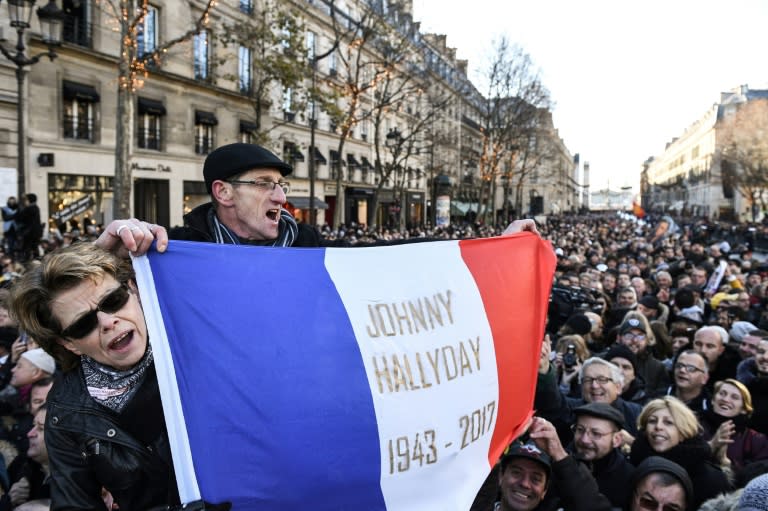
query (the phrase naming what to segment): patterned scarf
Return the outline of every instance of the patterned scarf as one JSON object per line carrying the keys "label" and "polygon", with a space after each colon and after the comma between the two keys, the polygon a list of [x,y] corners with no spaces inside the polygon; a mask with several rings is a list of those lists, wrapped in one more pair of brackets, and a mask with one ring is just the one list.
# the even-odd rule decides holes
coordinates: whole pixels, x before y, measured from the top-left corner
{"label": "patterned scarf", "polygon": [[95,361],[86,355],[81,356],[81,364],[87,389],[90,396],[99,403],[118,413],[123,409],[143,381],[147,369],[153,361],[152,346],[148,344],[146,352],[142,359],[129,370],[121,371]]}
{"label": "patterned scarf", "polygon": [[215,209],[211,208],[208,212],[208,217],[209,231],[214,233],[215,243],[222,244],[233,244],[237,245],[242,244],[285,247],[292,246],[296,239],[298,232],[298,227],[296,221],[288,211],[281,209],[278,230],[278,236],[275,240],[259,241],[255,241],[245,240],[239,237],[227,227],[221,223],[215,213]]}

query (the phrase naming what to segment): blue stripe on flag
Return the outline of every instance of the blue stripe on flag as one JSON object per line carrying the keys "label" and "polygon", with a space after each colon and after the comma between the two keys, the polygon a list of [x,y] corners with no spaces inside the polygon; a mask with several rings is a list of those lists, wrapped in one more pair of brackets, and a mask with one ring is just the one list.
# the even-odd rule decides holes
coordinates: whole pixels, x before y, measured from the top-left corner
{"label": "blue stripe on flag", "polygon": [[149,259],[172,353],[196,474],[202,497],[209,502],[231,501],[235,510],[302,510],[309,507],[320,510],[385,510],[381,489],[379,437],[370,389],[359,349],[343,305],[323,263],[324,249],[265,248],[171,241],[166,254],[149,253]]}

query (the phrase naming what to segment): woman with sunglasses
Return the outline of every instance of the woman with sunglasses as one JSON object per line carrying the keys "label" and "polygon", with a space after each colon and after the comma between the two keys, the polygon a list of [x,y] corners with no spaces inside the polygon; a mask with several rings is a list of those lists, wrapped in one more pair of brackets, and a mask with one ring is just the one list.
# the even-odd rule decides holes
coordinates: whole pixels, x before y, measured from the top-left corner
{"label": "woman with sunglasses", "polygon": [[698,509],[702,502],[717,495],[731,490],[731,486],[725,474],[716,462],[709,445],[703,438],[698,420],[693,412],[680,400],[672,396],[666,396],[651,401],[645,405],[638,419],[638,434],[631,448],[630,463],[637,466],[649,456],[660,456],[676,463],[685,468],[693,483],[694,501],[690,509]]}
{"label": "woman with sunglasses", "polygon": [[51,509],[103,509],[102,486],[108,490],[122,509],[144,509],[178,504],[178,497],[151,349],[131,264],[89,243],[79,243],[48,255],[40,265],[29,270],[12,288],[11,308],[21,327],[58,361],[65,374],[54,385],[48,396],[48,413],[45,427],[51,474]]}

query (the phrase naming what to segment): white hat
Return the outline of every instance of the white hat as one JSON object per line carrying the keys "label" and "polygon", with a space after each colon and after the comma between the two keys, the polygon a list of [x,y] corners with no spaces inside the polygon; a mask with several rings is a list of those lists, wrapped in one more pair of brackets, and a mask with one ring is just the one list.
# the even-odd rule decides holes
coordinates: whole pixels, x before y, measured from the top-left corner
{"label": "white hat", "polygon": [[24,352],[21,357],[26,359],[35,366],[45,372],[52,374],[54,373],[56,367],[55,360],[41,348],[38,348]]}

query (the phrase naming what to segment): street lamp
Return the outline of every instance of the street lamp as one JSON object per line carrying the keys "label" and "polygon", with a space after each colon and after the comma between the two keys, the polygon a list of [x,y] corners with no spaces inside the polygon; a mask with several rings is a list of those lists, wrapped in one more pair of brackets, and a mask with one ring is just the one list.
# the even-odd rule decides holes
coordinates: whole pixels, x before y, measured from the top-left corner
{"label": "street lamp", "polygon": [[17,42],[15,48],[9,50],[4,44],[0,44],[0,51],[5,57],[16,65],[17,91],[17,168],[18,194],[19,200],[25,193],[25,150],[24,95],[24,68],[36,64],[42,56],[47,56],[51,61],[57,57],[54,48],[61,44],[61,35],[64,12],[56,6],[55,0],[49,0],[48,4],[41,8],[36,9],[41,28],[41,38],[48,47],[48,51],[31,57],[27,56],[23,33],[29,28],[35,0],[7,0],[10,24],[17,32]]}
{"label": "street lamp", "polygon": [[[400,177],[399,174],[400,166],[397,161],[399,155],[402,148],[403,138],[398,126],[390,129],[385,138],[385,146],[392,153],[393,195],[394,199],[400,188],[400,195],[403,195],[403,186],[398,186]],[[398,215],[398,227],[402,229],[402,209],[404,202],[401,197],[397,197],[394,210]]]}

